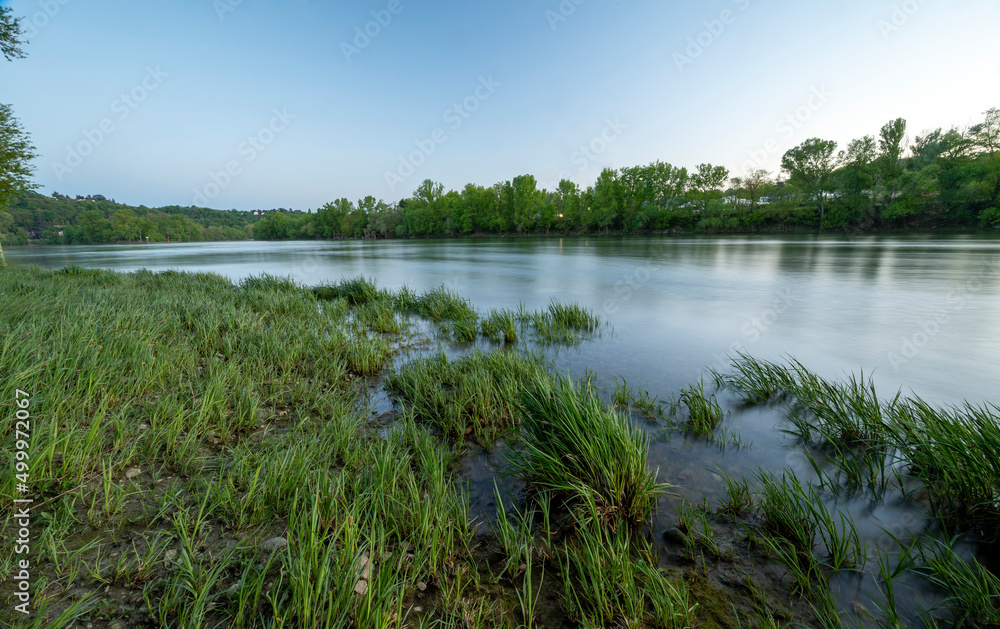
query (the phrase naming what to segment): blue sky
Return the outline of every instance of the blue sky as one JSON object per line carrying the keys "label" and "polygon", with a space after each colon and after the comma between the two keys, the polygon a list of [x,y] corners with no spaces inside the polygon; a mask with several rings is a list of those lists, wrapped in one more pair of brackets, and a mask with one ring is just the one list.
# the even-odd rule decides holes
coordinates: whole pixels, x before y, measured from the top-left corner
{"label": "blue sky", "polygon": [[907,118],[911,136],[933,128],[976,123],[988,107],[999,107],[1000,5],[995,0],[790,2],[735,0],[705,2],[562,0],[451,3],[432,0],[369,0],[339,4],[306,0],[18,0],[3,2],[26,19],[28,59],[0,64],[0,102],[10,103],[37,146],[36,179],[44,193],[103,194],[134,205],[196,204],[219,208],[315,208],[336,198],[372,195],[392,202],[409,195],[427,177],[457,190],[470,182],[486,185],[528,173],[550,190],[561,177],[589,186],[604,167],[620,168],[660,160],[690,168],[703,161],[725,165],[735,174],[753,165],[777,172],[782,152],[812,136],[846,143],[899,116]]}

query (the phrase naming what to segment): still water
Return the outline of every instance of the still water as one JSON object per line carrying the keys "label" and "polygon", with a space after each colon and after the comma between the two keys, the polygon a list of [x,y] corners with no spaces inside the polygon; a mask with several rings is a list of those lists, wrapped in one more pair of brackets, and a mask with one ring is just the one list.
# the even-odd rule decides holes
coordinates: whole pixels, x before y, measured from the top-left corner
{"label": "still water", "polygon": [[[591,369],[606,396],[618,377],[662,400],[706,375],[706,367],[726,368],[728,355],[738,351],[774,361],[794,357],[825,378],[838,379],[853,373],[872,377],[884,398],[900,390],[940,405],[1000,400],[1000,239],[974,236],[798,237],[590,238],[211,243],[132,246],[29,247],[6,251],[8,264],[166,270],[211,271],[237,280],[267,272],[312,285],[364,274],[391,290],[406,285],[419,292],[443,285],[469,299],[478,308],[543,308],[552,300],[578,303],[595,311],[608,324],[600,337],[573,347],[547,350],[557,369],[578,378]],[[660,480],[677,486],[672,495],[661,499],[654,528],[668,526],[681,500],[717,502],[725,488],[717,470],[743,474],[759,466],[774,471],[787,466],[806,482],[816,477],[798,444],[781,430],[781,414],[768,407],[747,408],[722,395],[731,413],[726,424],[743,445],[729,448],[678,436],[654,436],[648,457]],[[931,524],[922,508],[887,498],[884,502],[831,500],[829,507],[851,513],[868,547],[892,551],[887,534],[918,533]],[[463,463],[462,478],[469,487],[472,514],[481,521],[493,519],[493,488],[504,452],[501,447],[491,453],[469,452]],[[870,604],[874,581],[869,574],[832,580],[839,609],[849,610],[859,601]],[[918,614],[940,601],[940,595],[919,580],[904,578],[903,616],[918,626]],[[967,544],[963,550],[993,564],[989,551]]]}
{"label": "still water", "polygon": [[394,289],[407,285],[418,291],[444,285],[466,297],[479,309],[516,306],[543,307],[551,300],[577,302],[596,311],[614,330],[599,341],[561,352],[556,363],[571,371],[587,365],[601,376],[617,375],[655,394],[666,394],[696,379],[706,366],[724,364],[726,354],[738,349],[769,360],[791,355],[826,377],[864,370],[886,391],[910,391],[937,402],[996,400],[1000,373],[1000,239],[969,236],[939,237],[797,237],[746,238],[605,238],[207,243],[125,246],[30,247],[7,250],[9,264],[35,264],[56,268],[72,265],[130,270],[141,268],[212,271],[237,280],[264,272],[287,276],[308,285],[361,275],[375,278],[381,286]]}

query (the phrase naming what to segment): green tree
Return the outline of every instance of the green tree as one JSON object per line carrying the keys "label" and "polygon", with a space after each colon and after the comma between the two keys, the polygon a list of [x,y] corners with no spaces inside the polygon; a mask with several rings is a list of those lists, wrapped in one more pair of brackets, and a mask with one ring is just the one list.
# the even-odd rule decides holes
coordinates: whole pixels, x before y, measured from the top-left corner
{"label": "green tree", "polygon": [[428,179],[422,182],[404,207],[404,214],[405,228],[407,233],[414,236],[437,235],[442,234],[444,229],[442,211],[443,207],[444,185]]}
{"label": "green tree", "polygon": [[461,194],[461,203],[462,207],[458,219],[460,228],[463,233],[492,232],[494,228],[495,215],[498,210],[496,192],[495,188],[476,185],[471,183],[466,185]]}
{"label": "green tree", "polygon": [[722,166],[715,166],[707,164],[698,164],[696,172],[690,176],[690,186],[695,193],[696,198],[704,202],[703,211],[708,211],[710,202],[722,196],[722,188],[727,182],[729,175],[729,170]]}
{"label": "green tree", "polygon": [[831,190],[831,177],[835,167],[834,153],[837,146],[836,141],[827,141],[816,138],[811,138],[786,152],[782,158],[782,169],[789,174],[789,182],[801,187],[819,208],[820,230],[824,228],[826,198]]}
{"label": "green tree", "polygon": [[341,198],[326,204],[317,210],[317,214],[314,220],[317,228],[318,235],[323,238],[333,238],[339,235],[347,235],[352,233],[353,223],[352,215],[356,217],[356,208],[352,202],[345,198]]}
{"label": "green tree", "polygon": [[893,214],[895,209],[896,197],[900,187],[903,170],[901,161],[906,147],[906,121],[900,117],[885,124],[880,130],[879,143],[879,152],[877,160],[877,169],[884,196],[884,201],[881,205],[876,205],[876,220],[881,217],[881,208],[885,208],[886,212]]}
{"label": "green tree", "polygon": [[138,241],[141,237],[141,226],[138,218],[132,210],[128,209],[124,209],[114,212],[111,217],[110,222],[113,231],[113,240],[120,241]]}
{"label": "green tree", "polygon": [[514,227],[520,233],[526,233],[533,230],[540,218],[543,198],[541,192],[537,188],[537,183],[533,175],[521,175],[514,178],[511,184],[512,192]]}
{"label": "green tree", "polygon": [[22,38],[24,33],[21,27],[20,22],[21,18],[14,18],[12,14],[12,9],[8,7],[0,7],[0,51],[8,61],[26,57],[22,49],[22,45],[28,42]]}
{"label": "green tree", "polygon": [[255,224],[253,229],[254,237],[258,239],[267,240],[281,240],[290,238],[291,219],[283,212],[274,211],[276,212],[268,212],[266,216]]}
{"label": "green tree", "polygon": [[570,180],[564,179],[559,182],[555,199],[555,210],[554,225],[561,227],[563,231],[574,229],[580,226],[580,215],[581,193],[578,185]]}
{"label": "green tree", "polygon": [[24,131],[9,105],[0,104],[0,207],[6,207],[12,196],[38,187],[30,181],[34,169],[30,163],[37,155],[28,134]]}
{"label": "green tree", "polygon": [[13,241],[13,231],[15,223],[13,218],[9,213],[0,211],[0,242],[8,242]]}
{"label": "green tree", "polygon": [[608,168],[603,169],[591,191],[591,202],[588,209],[586,227],[604,230],[606,234],[621,216],[624,205],[624,190],[616,170]]}
{"label": "green tree", "polygon": [[747,203],[747,211],[752,214],[756,209],[761,198],[773,184],[769,171],[761,169],[751,168],[741,177],[732,178],[731,184],[737,189],[737,198],[743,198]]}
{"label": "green tree", "polygon": [[110,242],[113,238],[114,232],[112,225],[99,210],[87,210],[80,214],[77,220],[77,225],[82,231],[82,237],[84,242],[97,244]]}
{"label": "green tree", "polygon": [[981,174],[982,188],[988,204],[995,212],[1000,206],[1000,109],[992,108],[985,112],[985,122],[973,126],[970,130],[971,141],[981,152],[977,160],[981,166]]}
{"label": "green tree", "polygon": [[846,211],[846,218],[853,221],[863,220],[870,222],[875,220],[877,161],[878,156],[876,140],[873,136],[868,135],[858,139],[852,140],[845,151],[839,152],[837,160],[842,166],[836,175],[834,185],[839,194],[839,201]]}
{"label": "green tree", "polygon": [[[29,139],[29,135],[24,131],[9,105],[0,104],[0,225],[13,223],[12,218],[3,211],[8,205],[11,197],[16,193],[30,190],[36,187],[30,180],[34,169],[29,162],[38,155]],[[10,7],[0,7],[0,51],[8,61],[26,57],[21,46],[28,42],[24,40],[19,18],[14,18]],[[19,232],[17,236],[23,237],[23,232]],[[0,255],[0,263],[4,262]],[[14,240],[20,242],[20,238]]]}
{"label": "green tree", "polygon": [[384,237],[395,236],[397,233],[397,228],[404,225],[403,213],[401,208],[397,204],[390,205],[380,201],[370,216],[369,223],[370,228]]}

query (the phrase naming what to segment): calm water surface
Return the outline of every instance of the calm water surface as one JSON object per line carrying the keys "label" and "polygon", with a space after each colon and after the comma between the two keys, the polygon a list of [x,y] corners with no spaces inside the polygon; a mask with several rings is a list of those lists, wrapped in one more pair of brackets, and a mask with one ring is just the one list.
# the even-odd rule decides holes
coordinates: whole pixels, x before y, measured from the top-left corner
{"label": "calm water surface", "polygon": [[[708,366],[725,367],[727,354],[740,350],[772,361],[791,356],[826,378],[862,372],[873,377],[883,396],[902,390],[940,404],[1000,400],[1000,238],[972,237],[571,238],[401,241],[255,242],[122,246],[31,247],[6,251],[9,264],[100,267],[126,271],[141,268],[216,272],[236,280],[266,272],[312,285],[360,275],[372,277],[384,288],[408,286],[419,292],[445,284],[482,310],[523,304],[530,309],[545,307],[550,300],[579,303],[598,312],[611,327],[598,339],[549,352],[558,370],[579,376],[591,368],[606,394],[618,376],[662,399],[703,376]],[[659,479],[677,485],[676,496],[661,499],[657,526],[666,526],[680,500],[718,499],[724,489],[716,467],[741,474],[759,466],[775,470],[787,465],[806,481],[815,477],[798,443],[781,431],[781,415],[767,407],[747,409],[724,397],[732,413],[726,424],[747,447],[725,449],[697,440],[659,435],[650,446],[650,465],[659,468]],[[930,524],[922,510],[888,498],[879,504],[863,499],[831,502],[830,507],[851,512],[865,541],[889,551],[893,545],[883,531],[917,533]],[[462,476],[469,484],[473,515],[490,520],[501,447],[492,453],[469,453]],[[839,577],[833,582],[840,609],[850,610],[854,601],[870,604],[869,593],[878,591],[871,577]],[[917,625],[917,613],[941,599],[923,583],[906,578],[903,613]],[[380,405],[392,404],[382,393]]]}
{"label": "calm water surface", "polygon": [[469,298],[476,307],[543,307],[552,299],[578,302],[600,313],[614,328],[599,341],[559,353],[558,364],[574,370],[586,364],[603,376],[619,375],[653,393],[667,393],[697,378],[705,367],[725,361],[724,356],[735,349],[773,360],[790,354],[823,375],[832,377],[864,370],[889,392],[901,388],[939,402],[996,400],[1000,374],[1000,238],[958,237],[774,238],[608,238],[206,243],[133,246],[32,247],[7,250],[8,263],[61,267],[72,264],[126,270],[142,268],[212,271],[237,280],[264,272],[288,276],[308,285],[360,275],[375,277],[380,285],[394,289],[407,285],[419,291],[443,284]]}

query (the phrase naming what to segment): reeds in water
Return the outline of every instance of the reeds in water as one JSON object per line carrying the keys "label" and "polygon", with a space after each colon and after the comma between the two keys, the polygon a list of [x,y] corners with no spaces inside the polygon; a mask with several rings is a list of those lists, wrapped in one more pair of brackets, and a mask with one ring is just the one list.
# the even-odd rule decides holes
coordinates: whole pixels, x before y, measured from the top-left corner
{"label": "reeds in water", "polygon": [[655,504],[657,494],[666,486],[655,481],[655,473],[648,469],[646,463],[648,440],[644,432],[623,416],[606,408],[592,391],[578,391],[569,380],[559,377],[553,380],[539,382],[526,389],[521,397],[523,437],[521,447],[513,451],[510,459],[512,472],[522,477],[532,486],[564,495],[575,501],[592,501],[603,520],[609,523],[624,522],[635,526],[646,520]]}

